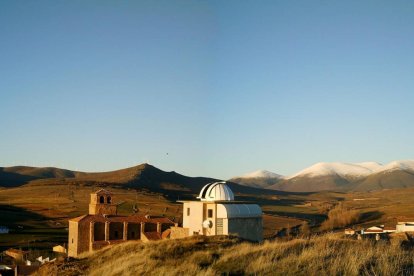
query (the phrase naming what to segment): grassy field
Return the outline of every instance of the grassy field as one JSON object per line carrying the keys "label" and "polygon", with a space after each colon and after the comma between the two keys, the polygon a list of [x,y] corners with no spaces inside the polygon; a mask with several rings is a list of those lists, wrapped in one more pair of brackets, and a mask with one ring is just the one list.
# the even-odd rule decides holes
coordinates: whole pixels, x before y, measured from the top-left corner
{"label": "grassy field", "polygon": [[[283,229],[298,227],[306,220],[314,232],[318,227],[326,218],[329,211],[340,203],[343,208],[358,211],[361,215],[361,219],[355,227],[360,228],[377,224],[395,225],[397,221],[414,220],[414,203],[412,199],[414,188],[401,189],[366,192],[340,193],[336,192],[306,193],[282,193],[278,195],[260,195],[236,194],[236,199],[259,203],[265,213],[264,217],[264,237],[272,237]],[[2,215],[0,225],[9,226],[13,231],[9,234],[0,235],[0,249],[11,247],[20,247],[24,249],[50,248],[52,245],[65,243],[67,235],[67,219],[87,213],[90,193],[102,188],[95,185],[67,185],[48,183],[43,185],[35,185],[31,184],[13,188],[0,189],[0,211]],[[134,206],[138,208],[139,213],[166,216],[177,222],[181,222],[182,210],[181,204],[176,202],[177,195],[170,196],[163,194],[142,190],[128,189],[120,187],[105,187],[114,193],[116,202],[119,203],[119,214],[124,215],[132,214]]]}
{"label": "grassy field", "polygon": [[236,238],[220,236],[212,237],[197,236],[179,240],[168,240],[147,243],[137,242],[130,242],[113,246],[65,263],[48,265],[41,268],[38,275],[77,275],[81,274],[94,275],[239,275],[247,274],[252,275],[412,275],[414,271],[414,251],[411,247],[407,248],[404,244],[405,240],[395,237],[388,241],[381,241],[377,242],[368,240],[359,241],[345,238],[338,234],[326,234],[303,239],[281,240],[267,241],[261,244],[242,242]]}

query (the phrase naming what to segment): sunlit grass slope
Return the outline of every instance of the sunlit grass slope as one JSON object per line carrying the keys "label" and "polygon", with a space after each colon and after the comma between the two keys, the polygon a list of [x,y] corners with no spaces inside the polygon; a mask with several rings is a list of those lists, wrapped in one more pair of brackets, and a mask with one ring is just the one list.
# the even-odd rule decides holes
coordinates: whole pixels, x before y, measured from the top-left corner
{"label": "sunlit grass slope", "polygon": [[414,253],[413,249],[402,248],[400,239],[389,242],[360,241],[342,238],[339,234],[326,234],[321,236],[304,239],[295,239],[287,241],[267,241],[262,244],[253,244],[240,241],[236,238],[218,237],[209,238],[201,236],[178,240],[167,240],[143,244],[131,242],[114,246],[97,252],[82,259],[59,265],[51,265],[42,268],[41,272],[45,275],[57,274],[62,275],[75,275],[79,273],[90,275],[202,275],[237,274],[278,275],[413,275]]}

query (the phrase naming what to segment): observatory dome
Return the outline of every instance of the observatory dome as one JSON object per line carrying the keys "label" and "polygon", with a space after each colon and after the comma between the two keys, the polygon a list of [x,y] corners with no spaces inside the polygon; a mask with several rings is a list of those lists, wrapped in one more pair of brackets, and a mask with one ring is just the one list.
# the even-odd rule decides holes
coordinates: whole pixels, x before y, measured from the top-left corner
{"label": "observatory dome", "polygon": [[202,188],[198,197],[196,197],[202,201],[233,201],[234,199],[234,195],[232,191],[226,183],[227,182],[217,182],[213,183],[210,183],[206,185]]}

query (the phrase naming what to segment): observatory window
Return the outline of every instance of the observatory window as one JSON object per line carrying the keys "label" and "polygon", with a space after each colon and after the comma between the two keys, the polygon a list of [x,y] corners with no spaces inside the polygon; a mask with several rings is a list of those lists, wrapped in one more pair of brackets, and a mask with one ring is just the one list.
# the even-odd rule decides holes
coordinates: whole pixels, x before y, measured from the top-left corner
{"label": "observatory window", "polygon": [[104,203],[104,196],[100,196],[100,203]]}
{"label": "observatory window", "polygon": [[190,208],[187,208],[187,216],[190,216]]}
{"label": "observatory window", "polygon": [[213,210],[212,209],[208,209],[208,218],[212,218],[213,216]]}
{"label": "observatory window", "polygon": [[107,203],[110,204],[111,202],[111,197],[109,195],[107,198]]}

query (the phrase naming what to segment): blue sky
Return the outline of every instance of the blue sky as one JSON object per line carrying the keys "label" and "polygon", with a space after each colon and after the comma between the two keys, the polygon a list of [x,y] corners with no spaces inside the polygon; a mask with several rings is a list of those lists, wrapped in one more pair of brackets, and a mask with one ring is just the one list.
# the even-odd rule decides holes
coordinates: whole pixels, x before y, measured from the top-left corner
{"label": "blue sky", "polygon": [[394,160],[414,158],[414,122],[414,2],[408,1],[121,1],[1,1],[0,6],[0,165],[54,166],[87,171],[102,171],[122,168],[148,162],[164,170],[173,170],[191,176],[210,176],[224,179],[258,169],[265,169],[288,175],[320,161],[336,161],[351,162],[374,161],[385,163]]}

